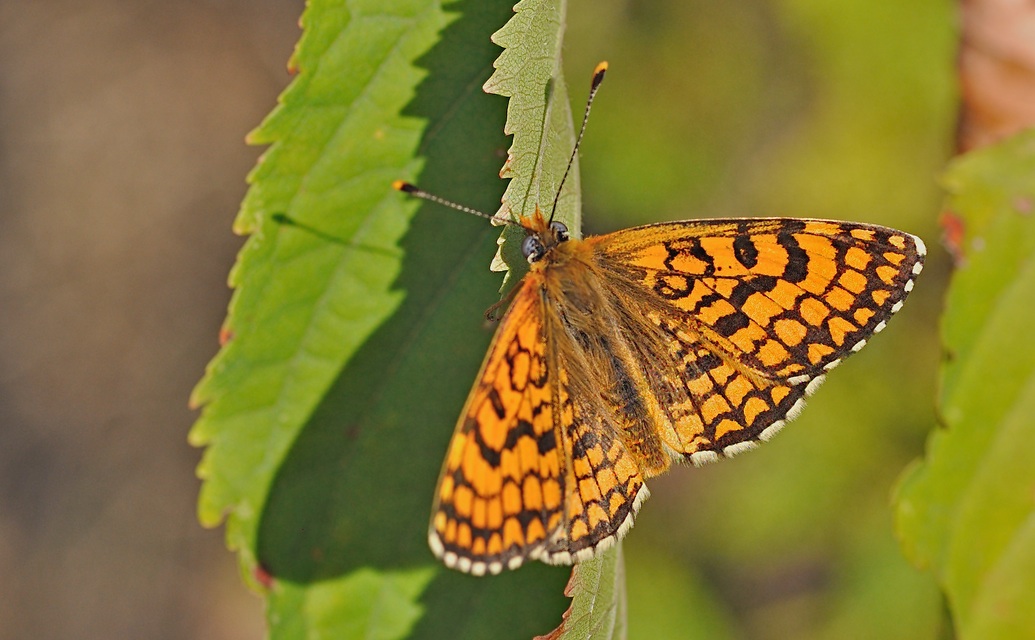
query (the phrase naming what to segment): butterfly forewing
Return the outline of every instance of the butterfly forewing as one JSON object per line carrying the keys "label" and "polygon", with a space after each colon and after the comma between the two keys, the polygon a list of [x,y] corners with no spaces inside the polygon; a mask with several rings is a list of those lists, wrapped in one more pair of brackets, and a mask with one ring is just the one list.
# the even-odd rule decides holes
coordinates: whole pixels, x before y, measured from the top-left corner
{"label": "butterfly forewing", "polygon": [[740,443],[767,437],[800,409],[802,398],[817,387],[824,373],[856,350],[898,310],[921,269],[925,248],[918,238],[888,228],[864,224],[797,219],[739,219],[665,223],[630,229],[593,239],[603,279],[621,292],[615,300],[643,311],[659,332],[661,340],[641,339],[639,343],[655,349],[640,356],[677,435],[665,444],[699,462],[713,459],[716,453],[735,453],[745,446]]}
{"label": "butterfly forewing", "polygon": [[451,566],[475,573],[498,572],[505,566],[516,566],[526,557],[537,557],[547,545],[547,532],[557,529],[563,517],[562,454],[554,427],[554,389],[550,383],[540,295],[531,281],[525,281],[502,320],[450,444],[439,483],[429,536],[433,550]]}
{"label": "butterfly forewing", "polygon": [[429,536],[432,549],[450,566],[477,574],[497,573],[505,567],[514,568],[530,557],[564,565],[589,556],[601,545],[612,541],[631,526],[635,511],[647,495],[636,460],[628,452],[610,411],[582,391],[588,379],[583,364],[559,326],[546,326],[553,316],[541,308],[546,301],[540,273],[532,272],[524,280],[495,337],[450,444],[439,484]]}

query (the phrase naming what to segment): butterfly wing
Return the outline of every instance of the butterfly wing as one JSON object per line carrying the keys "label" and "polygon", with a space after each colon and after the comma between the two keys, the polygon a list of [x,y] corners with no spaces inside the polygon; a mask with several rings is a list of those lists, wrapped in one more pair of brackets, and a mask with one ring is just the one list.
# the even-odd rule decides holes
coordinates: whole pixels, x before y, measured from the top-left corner
{"label": "butterfly wing", "polygon": [[548,563],[567,564],[586,559],[615,543],[631,528],[635,514],[644,500],[649,496],[638,461],[629,448],[621,416],[593,386],[601,383],[600,372],[587,368],[586,353],[573,342],[560,324],[556,313],[549,313],[547,319],[554,375],[555,405],[558,409],[556,430],[561,440],[562,468],[564,472],[564,517],[541,558]]}
{"label": "butterfly wing", "polygon": [[493,340],[450,443],[436,495],[429,535],[430,547],[448,566],[478,575],[516,567],[529,558],[565,565],[589,556],[624,533],[632,524],[634,513],[647,494],[635,462],[624,446],[608,413],[584,393],[570,390],[571,376],[585,381],[584,372],[568,343],[557,343],[566,339],[548,319],[556,317],[546,313],[541,274],[534,271],[527,275]]}
{"label": "butterfly wing", "polygon": [[629,319],[629,345],[670,426],[661,430],[667,448],[701,463],[751,447],[756,439],[766,439],[800,411],[805,397],[817,388],[825,373],[865,344],[902,305],[922,267],[925,249],[920,238],[877,225],[797,219],[736,219],[665,223],[630,229],[595,238],[596,268],[612,293],[611,304]]}
{"label": "butterfly wing", "polygon": [[561,456],[556,435],[541,302],[529,273],[500,324],[452,437],[438,486],[429,535],[430,547],[447,565],[473,574],[498,573],[504,567],[517,567],[526,557],[539,555],[546,546],[548,532],[558,529],[563,513]]}
{"label": "butterfly wing", "polygon": [[498,330],[451,441],[438,488],[429,537],[432,549],[448,565],[477,575],[517,567],[528,557],[561,564],[585,559],[624,535],[647,492],[642,479],[665,470],[672,455],[699,463],[734,454],[771,435],[798,412],[826,372],[863,345],[900,308],[922,266],[925,246],[917,237],[874,225],[789,219],[676,222],[642,227],[570,243],[565,259],[551,259],[529,272]]}

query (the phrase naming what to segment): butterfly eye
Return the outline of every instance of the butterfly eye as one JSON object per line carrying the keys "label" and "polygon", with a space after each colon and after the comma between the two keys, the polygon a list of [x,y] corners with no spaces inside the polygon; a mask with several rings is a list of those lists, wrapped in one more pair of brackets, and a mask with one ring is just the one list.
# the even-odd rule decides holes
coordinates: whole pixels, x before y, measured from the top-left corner
{"label": "butterfly eye", "polygon": [[537,236],[533,235],[526,236],[522,244],[522,252],[530,264],[542,258],[545,253],[545,247]]}
{"label": "butterfly eye", "polygon": [[554,232],[557,243],[569,241],[570,237],[568,229],[564,224],[558,221],[554,221],[550,223],[550,229]]}

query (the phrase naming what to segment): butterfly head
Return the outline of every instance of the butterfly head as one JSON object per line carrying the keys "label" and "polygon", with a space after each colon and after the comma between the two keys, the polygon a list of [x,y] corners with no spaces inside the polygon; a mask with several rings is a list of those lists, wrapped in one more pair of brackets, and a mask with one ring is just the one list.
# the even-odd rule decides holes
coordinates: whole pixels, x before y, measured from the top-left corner
{"label": "butterfly head", "polygon": [[527,232],[521,246],[522,253],[530,265],[543,259],[552,249],[570,240],[570,234],[566,225],[557,220],[547,221],[538,209],[531,218],[522,218],[519,223]]}
{"label": "butterfly head", "polygon": [[[530,264],[538,262],[554,248],[570,240],[570,234],[566,225],[559,221],[546,219],[538,206],[532,216],[521,216],[516,220],[503,220],[505,224],[520,226],[525,231],[526,235],[521,247],[523,255]],[[393,188],[417,197],[484,218],[496,221],[501,219],[496,217],[439,197],[424,191],[409,183],[400,180],[393,183]]]}

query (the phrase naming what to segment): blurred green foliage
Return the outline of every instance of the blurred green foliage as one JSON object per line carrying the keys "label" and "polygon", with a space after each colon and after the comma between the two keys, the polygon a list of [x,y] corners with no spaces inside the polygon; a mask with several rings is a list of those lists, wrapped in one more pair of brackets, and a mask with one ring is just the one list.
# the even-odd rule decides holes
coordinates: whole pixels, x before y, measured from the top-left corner
{"label": "blurred green foliage", "polygon": [[933,571],[945,591],[960,639],[1007,640],[1035,637],[1035,609],[1030,604],[1035,588],[1035,464],[1035,342],[1024,337],[1030,332],[1032,304],[1035,294],[1035,165],[1035,131],[1029,130],[1001,143],[969,153],[953,162],[944,179],[949,196],[947,207],[964,232],[955,241],[959,259],[946,302],[941,331],[947,358],[942,372],[938,406],[943,428],[932,433],[924,462],[913,466],[897,492],[896,524],[908,555],[918,565]]}
{"label": "blurred green foliage", "polygon": [[951,152],[954,129],[954,15],[951,3],[928,0],[909,2],[848,0],[623,2],[572,0],[564,64],[570,81],[606,58],[612,68],[597,100],[581,156],[586,232],[602,232],[654,221],[695,217],[788,215],[877,222],[922,235],[931,249],[928,264],[903,312],[859,354],[833,373],[799,419],[764,447],[740,458],[701,469],[678,469],[651,483],[652,493],[625,545],[630,638],[935,638],[946,632],[942,601],[932,579],[908,565],[893,537],[889,495],[904,465],[922,453],[925,435],[932,426],[938,349],[935,327],[949,262],[939,245],[936,219],[942,195],[935,181]]}

